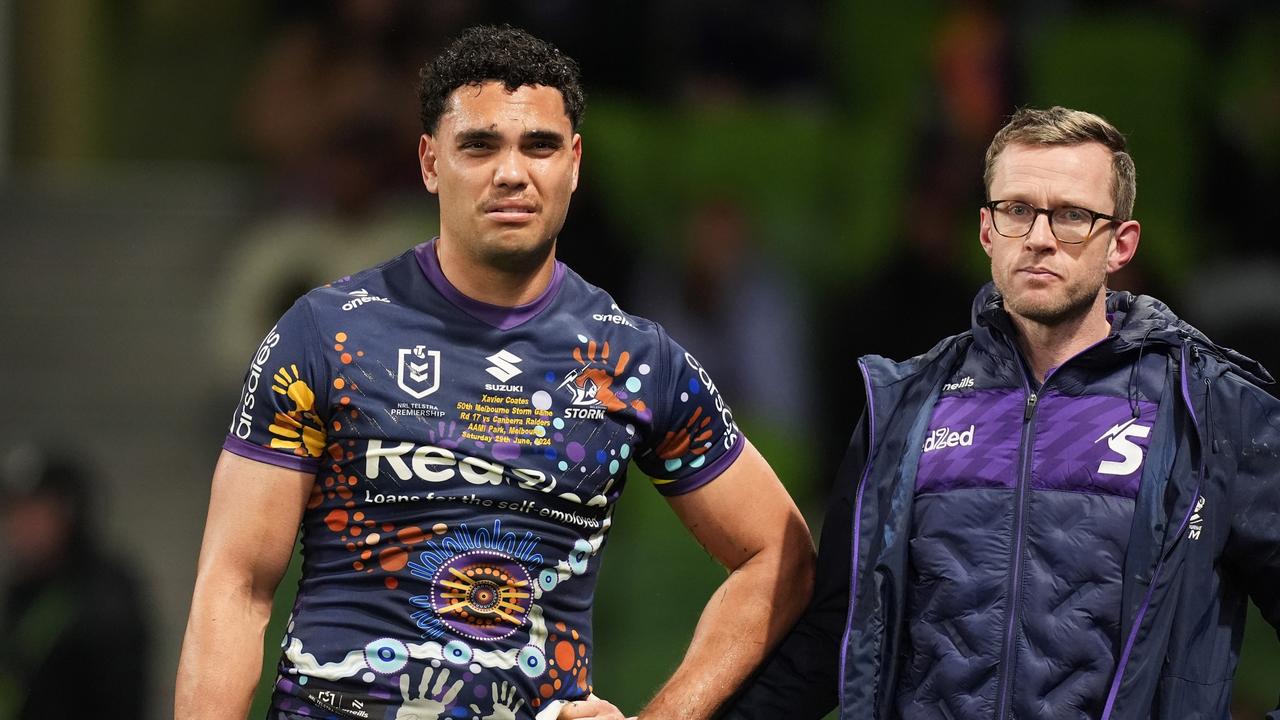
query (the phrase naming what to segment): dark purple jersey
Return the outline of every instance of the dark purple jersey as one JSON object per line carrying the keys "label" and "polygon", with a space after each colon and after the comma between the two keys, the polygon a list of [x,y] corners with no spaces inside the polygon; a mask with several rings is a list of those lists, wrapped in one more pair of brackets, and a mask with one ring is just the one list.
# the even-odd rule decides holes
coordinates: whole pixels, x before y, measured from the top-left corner
{"label": "dark purple jersey", "polygon": [[632,458],[666,496],[688,492],[712,480],[734,461],[743,446],[731,413],[706,371],[656,324],[620,311],[608,295],[557,262],[550,286],[536,301],[514,309],[491,306],[464,297],[441,274],[433,243],[426,243],[392,261],[308,293],[283,316],[255,352],[224,448],[243,457],[317,474],[302,524],[303,575],[283,646],[273,707],[312,716],[375,718],[530,717],[554,699],[581,698],[591,690],[591,611],[599,558]]}

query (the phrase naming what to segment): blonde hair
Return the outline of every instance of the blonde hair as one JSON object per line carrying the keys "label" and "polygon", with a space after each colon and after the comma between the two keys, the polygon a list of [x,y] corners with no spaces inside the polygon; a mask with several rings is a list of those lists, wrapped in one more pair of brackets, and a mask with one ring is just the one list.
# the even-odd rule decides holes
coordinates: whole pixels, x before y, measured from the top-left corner
{"label": "blonde hair", "polygon": [[984,172],[984,184],[989,196],[996,158],[1009,144],[1040,145],[1073,145],[1092,142],[1099,143],[1111,151],[1113,172],[1112,193],[1114,208],[1112,214],[1120,220],[1131,219],[1136,193],[1136,170],[1133,160],[1127,152],[1125,138],[1116,128],[1103,118],[1091,113],[1055,106],[1047,109],[1020,108],[1012,116],[1007,124],[997,132],[986,152]]}

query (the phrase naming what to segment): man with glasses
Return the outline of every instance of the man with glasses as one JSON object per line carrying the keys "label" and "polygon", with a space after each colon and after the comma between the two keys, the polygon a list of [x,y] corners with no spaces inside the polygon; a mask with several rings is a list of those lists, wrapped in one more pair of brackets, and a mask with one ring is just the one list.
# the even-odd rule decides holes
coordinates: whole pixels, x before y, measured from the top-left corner
{"label": "man with glasses", "polygon": [[808,611],[729,712],[735,718],[817,718],[839,705],[841,718],[1226,718],[1248,598],[1252,597],[1273,627],[1280,623],[1280,404],[1258,387],[1272,379],[1256,362],[1212,342],[1154,298],[1106,291],[1106,278],[1134,258],[1141,227],[1132,217],[1136,174],[1122,134],[1097,115],[1056,107],[1018,110],[986,152],[987,201],[979,210],[979,242],[991,260],[993,280],[975,298],[970,331],[943,340],[926,354],[898,364],[874,355],[860,360],[869,406],[853,437],[822,532],[817,585]]}

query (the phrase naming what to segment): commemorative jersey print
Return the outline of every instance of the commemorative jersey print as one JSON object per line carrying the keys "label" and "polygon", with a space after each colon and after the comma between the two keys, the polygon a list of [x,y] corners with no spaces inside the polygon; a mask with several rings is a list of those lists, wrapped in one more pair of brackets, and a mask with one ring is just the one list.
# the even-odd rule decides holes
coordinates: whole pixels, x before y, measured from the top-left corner
{"label": "commemorative jersey print", "polygon": [[742,450],[732,415],[706,371],[652,323],[620,313],[609,297],[560,265],[545,296],[523,308],[504,310],[466,300],[442,277],[430,242],[377,268],[311,292],[286,313],[255,353],[225,447],[238,455],[317,474],[303,519],[304,573],[285,639],[273,707],[290,712],[365,718],[528,718],[552,700],[581,698],[591,691],[591,606],[598,561],[632,459],[665,495],[686,492],[714,479]]}

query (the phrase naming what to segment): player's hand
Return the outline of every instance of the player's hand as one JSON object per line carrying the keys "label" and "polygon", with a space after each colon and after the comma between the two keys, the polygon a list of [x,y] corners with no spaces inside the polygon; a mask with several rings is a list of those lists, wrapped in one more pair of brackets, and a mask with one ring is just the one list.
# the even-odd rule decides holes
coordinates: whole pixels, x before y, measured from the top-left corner
{"label": "player's hand", "polygon": [[616,706],[602,699],[593,697],[586,700],[569,702],[562,707],[557,720],[628,720]]}

